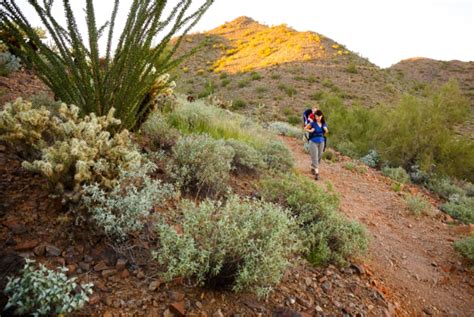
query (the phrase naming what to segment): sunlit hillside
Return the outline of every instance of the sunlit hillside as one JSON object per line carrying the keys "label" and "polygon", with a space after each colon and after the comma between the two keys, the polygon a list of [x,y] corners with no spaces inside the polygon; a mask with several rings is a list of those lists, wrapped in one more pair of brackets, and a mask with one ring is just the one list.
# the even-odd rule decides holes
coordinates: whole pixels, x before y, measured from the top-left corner
{"label": "sunlit hillside", "polygon": [[370,106],[396,100],[398,92],[407,89],[396,77],[394,73],[381,69],[356,53],[351,51],[343,45],[315,32],[298,32],[286,25],[270,26],[263,25],[247,17],[240,17],[203,34],[193,34],[186,37],[180,51],[186,52],[201,45],[197,53],[183,63],[175,74],[180,92],[198,97],[205,97],[211,94],[235,102],[234,108],[248,113],[258,111],[275,116],[283,120],[293,116],[298,116],[303,108],[320,99],[325,92],[341,96],[346,104],[358,103]]}

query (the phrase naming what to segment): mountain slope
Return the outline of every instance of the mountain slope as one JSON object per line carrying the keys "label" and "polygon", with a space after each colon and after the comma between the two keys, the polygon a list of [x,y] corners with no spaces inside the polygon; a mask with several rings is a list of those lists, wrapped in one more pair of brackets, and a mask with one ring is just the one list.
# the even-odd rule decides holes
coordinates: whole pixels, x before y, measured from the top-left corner
{"label": "mountain slope", "polygon": [[188,35],[181,48],[182,53],[203,44],[202,49],[182,64],[180,69],[174,73],[177,79],[180,91],[187,94],[203,97],[211,93],[228,100],[239,100],[238,104],[261,107],[248,107],[247,112],[256,112],[260,108],[260,114],[271,115],[283,120],[295,115],[299,116],[303,108],[320,99],[323,92],[330,92],[344,98],[346,104],[357,102],[371,106],[384,102],[396,100],[399,91],[406,89],[393,73],[382,69],[347,49],[342,45],[320,34],[312,32],[298,32],[285,25],[273,26],[262,25],[247,17],[241,17],[205,33]]}

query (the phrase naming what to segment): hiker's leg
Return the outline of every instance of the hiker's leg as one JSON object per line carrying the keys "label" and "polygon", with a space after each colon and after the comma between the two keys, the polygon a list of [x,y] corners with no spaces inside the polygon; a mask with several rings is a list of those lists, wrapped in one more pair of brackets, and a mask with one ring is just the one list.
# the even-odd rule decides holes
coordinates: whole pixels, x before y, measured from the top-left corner
{"label": "hiker's leg", "polygon": [[318,153],[317,144],[313,142],[310,141],[309,143],[309,147],[311,159],[311,168],[317,171],[318,165]]}
{"label": "hiker's leg", "polygon": [[316,144],[318,145],[318,166],[321,161],[324,150],[324,145],[325,143],[324,142]]}

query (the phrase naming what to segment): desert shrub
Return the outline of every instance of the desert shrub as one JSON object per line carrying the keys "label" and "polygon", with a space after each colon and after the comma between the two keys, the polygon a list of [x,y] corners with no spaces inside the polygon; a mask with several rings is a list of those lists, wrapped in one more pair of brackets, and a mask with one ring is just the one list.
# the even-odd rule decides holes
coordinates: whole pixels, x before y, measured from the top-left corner
{"label": "desert shrub", "polygon": [[280,90],[284,92],[290,97],[295,96],[293,95],[297,94],[297,90],[294,87],[283,84],[279,84],[278,87]]}
{"label": "desert shrub", "polygon": [[363,163],[372,168],[375,168],[379,166],[380,162],[380,157],[376,150],[370,149],[372,150],[369,150],[368,154],[364,156],[360,159]]}
{"label": "desert shrub", "polygon": [[222,87],[226,87],[227,85],[231,83],[231,80],[229,78],[225,78],[221,80],[221,85]]}
{"label": "desert shrub", "polygon": [[188,201],[183,203],[180,210],[180,233],[177,232],[175,226],[162,223],[157,226],[161,247],[154,255],[158,262],[166,267],[165,278],[169,280],[177,276],[192,277],[200,284],[215,288],[230,288],[234,291],[252,290],[259,296],[267,295],[272,286],[279,282],[289,262],[290,256],[298,249],[298,243],[295,234],[295,224],[287,211],[276,205],[261,201],[242,199],[232,195],[225,204],[208,200],[203,202],[198,206]]}
{"label": "desert shrub", "polygon": [[343,142],[336,144],[335,145],[336,150],[345,155],[354,158],[358,156],[357,151],[356,145],[353,143],[349,141],[344,141],[346,142]]}
{"label": "desert shrub", "polygon": [[350,222],[337,213],[339,198],[332,190],[326,191],[316,185],[306,177],[292,174],[288,174],[280,177],[266,177],[261,180],[261,195],[266,200],[277,203],[289,209],[295,217],[301,229],[302,240],[306,248],[306,253],[311,261],[317,265],[332,262],[343,265],[349,256],[356,256],[364,253],[367,247],[367,237],[362,226],[354,222]]}
{"label": "desert shrub", "polygon": [[172,149],[173,161],[168,168],[170,174],[180,188],[185,191],[192,191],[196,190],[199,194],[202,190],[205,194],[220,194],[226,190],[232,161],[234,157],[234,151],[232,147],[226,145],[223,140],[216,140],[207,135],[190,135],[181,138]]}
{"label": "desert shrub", "polygon": [[420,195],[406,195],[405,200],[406,204],[411,213],[412,213],[416,216],[427,215],[431,216],[433,213],[431,206],[431,205],[427,199]]}
{"label": "desert shrub", "polygon": [[254,80],[259,80],[263,77],[257,72],[251,72],[250,75],[251,79]]}
{"label": "desert shrub", "polygon": [[207,104],[203,101],[199,100],[192,103],[187,102],[183,97],[178,97],[178,105],[173,112],[166,114],[167,121],[171,126],[178,129],[182,134],[199,133],[203,133],[208,134],[216,139],[237,139],[253,146],[258,149],[264,145],[272,136],[260,126],[250,119],[244,116]]}
{"label": "desert shrub", "polygon": [[80,193],[81,185],[88,183],[98,183],[101,187],[112,188],[116,183],[120,169],[129,171],[137,169],[141,166],[142,158],[139,152],[135,150],[127,130],[123,130],[112,137],[108,130],[121,122],[114,118],[114,112],[112,108],[107,116],[98,117],[93,113],[82,118],[79,117],[79,108],[62,104],[59,109],[59,116],[52,116],[46,108],[33,109],[31,103],[19,99],[14,103],[5,105],[4,110],[0,112],[0,125],[1,139],[17,145],[29,152],[35,151],[40,152],[39,159],[32,162],[24,161],[21,165],[28,170],[42,174],[57,191],[72,190]]}
{"label": "desert shrub", "polygon": [[468,260],[471,265],[474,265],[474,236],[472,236],[454,242],[454,247],[456,251],[457,251]]}
{"label": "desert shrub", "polygon": [[335,162],[338,160],[336,152],[330,149],[326,149],[326,151],[324,151],[322,157],[323,159],[328,161]]}
{"label": "desert shrub", "polygon": [[0,52],[0,76],[7,76],[12,73],[18,71],[21,67],[20,59],[14,55],[8,52]]}
{"label": "desert shrub", "polygon": [[54,100],[54,98],[48,94],[49,93],[43,91],[28,97],[27,101],[31,102],[32,106],[32,108],[38,109],[42,107],[46,108],[52,115],[54,115],[58,116],[59,114],[59,109],[62,103],[61,101]]}
{"label": "desert shrub", "polygon": [[289,124],[293,125],[297,125],[301,123],[301,118],[295,115],[289,115],[288,117],[287,115],[287,120]]}
{"label": "desert shrub", "polygon": [[259,86],[258,88],[257,86],[255,90],[257,94],[262,94],[266,92],[267,92],[268,89],[265,87]]}
{"label": "desert shrub", "polygon": [[244,80],[240,80],[238,83],[238,87],[240,88],[243,88],[249,86],[250,82],[249,79],[243,79]]}
{"label": "desert shrub", "polygon": [[179,131],[169,125],[164,116],[160,112],[156,111],[149,116],[146,122],[142,125],[141,130],[142,134],[150,141],[152,145],[156,148],[168,149],[175,145],[180,136]]}
{"label": "desert shrub", "polygon": [[404,184],[408,183],[410,180],[410,178],[407,172],[401,167],[391,168],[393,167],[383,167],[381,171],[382,171],[383,175],[384,175],[394,180],[399,183]]}
{"label": "desert shrub", "polygon": [[288,148],[284,143],[278,140],[272,140],[268,142],[261,148],[259,150],[262,154],[265,162],[268,168],[275,171],[283,172],[287,172],[292,169],[294,164],[294,160],[290,150]]}
{"label": "desert shrub", "polygon": [[245,101],[241,99],[237,99],[233,101],[232,105],[232,109],[235,110],[241,109],[246,107],[247,105]]}
{"label": "desert shrub", "polygon": [[5,308],[14,307],[16,314],[23,315],[31,314],[36,315],[60,315],[70,313],[83,307],[88,301],[93,289],[93,284],[76,284],[77,277],[69,278],[64,274],[69,270],[66,268],[58,268],[58,271],[49,270],[41,263],[37,269],[32,260],[26,259],[26,263],[22,271],[20,277],[10,278],[5,288],[5,293],[9,295],[9,299]]}
{"label": "desert shrub", "polygon": [[316,223],[308,233],[309,247],[308,260],[314,265],[323,265],[331,262],[340,265],[346,265],[349,257],[355,257],[363,255],[367,249],[368,243],[366,232],[364,227],[359,223],[355,221],[351,221],[335,213],[333,213],[323,221]]}
{"label": "desert shrub", "polygon": [[289,136],[289,137],[300,138],[304,135],[301,128],[297,128],[285,122],[277,121],[273,122],[270,122],[269,129],[280,135]]}
{"label": "desert shrub", "polygon": [[324,95],[324,92],[322,91],[318,91],[318,92],[311,94],[310,97],[311,100],[318,101],[322,99]]}
{"label": "desert shrub", "polygon": [[213,82],[210,80],[208,80],[205,85],[202,91],[198,93],[198,98],[203,98],[207,97],[212,94],[213,94],[215,90],[215,86]]}
{"label": "desert shrub", "polygon": [[428,180],[427,186],[430,190],[437,194],[444,199],[449,200],[452,196],[456,196],[461,197],[465,195],[464,189],[460,187],[453,183],[452,179],[448,177],[433,177]]}
{"label": "desert shrub", "polygon": [[120,176],[116,185],[111,191],[107,192],[102,189],[98,184],[92,184],[84,187],[84,193],[82,197],[83,202],[91,216],[94,224],[111,239],[117,242],[125,240],[129,234],[141,230],[152,207],[156,205],[163,205],[167,200],[173,196],[173,187],[168,184],[163,184],[158,180],[151,179],[147,174],[155,170],[156,166],[151,163],[146,163],[139,171],[129,172],[123,172]]}
{"label": "desert shrub", "polygon": [[349,73],[355,74],[358,73],[357,67],[355,63],[353,62],[352,62],[348,64],[346,71]]}
{"label": "desert shrub", "polygon": [[452,195],[450,201],[446,203],[441,206],[441,210],[449,214],[454,218],[459,220],[464,223],[470,224],[474,223],[474,197],[458,196]]}
{"label": "desert shrub", "polygon": [[347,162],[349,163],[346,163],[342,166],[346,169],[350,171],[355,171],[356,167],[356,164],[352,162]]}
{"label": "desert shrub", "polygon": [[[97,26],[97,18],[93,1],[88,1],[84,12],[87,30],[87,38],[81,35],[75,13],[69,2],[62,2],[65,15],[59,16],[51,10],[51,2],[36,2],[21,6],[16,5],[14,0],[3,1],[0,10],[0,18],[3,30],[13,36],[19,45],[9,45],[9,49],[22,58],[23,62],[35,69],[37,74],[51,89],[60,100],[78,107],[82,116],[93,112],[98,116],[107,115],[112,108],[117,110],[116,117],[121,120],[120,126],[129,129],[139,128],[155,105],[155,97],[163,93],[168,95],[174,86],[169,82],[162,86],[161,75],[174,68],[189,54],[175,58],[174,54],[187,33],[199,20],[212,3],[212,0],[202,1],[196,6],[189,1],[172,6],[165,0],[158,3],[154,1],[136,1],[130,4],[126,21],[120,35],[114,33],[116,17],[121,15],[118,1],[114,1],[110,11],[109,21],[101,26]],[[33,10],[40,17],[43,25],[51,36],[52,43],[43,41],[24,13],[29,9]],[[171,39],[177,34],[182,35],[175,41]],[[98,41],[101,36],[106,37],[105,41]],[[56,49],[51,49],[52,44]]]}
{"label": "desert shrub", "polygon": [[232,167],[238,172],[255,172],[263,170],[266,166],[261,153],[251,146],[239,140],[230,139],[226,140],[225,144],[230,147],[234,150],[234,156],[232,162]]}
{"label": "desert shrub", "polygon": [[428,183],[429,179],[429,174],[421,170],[418,165],[417,166],[416,164],[409,167],[408,173],[412,182],[416,184],[421,184],[425,185]]}

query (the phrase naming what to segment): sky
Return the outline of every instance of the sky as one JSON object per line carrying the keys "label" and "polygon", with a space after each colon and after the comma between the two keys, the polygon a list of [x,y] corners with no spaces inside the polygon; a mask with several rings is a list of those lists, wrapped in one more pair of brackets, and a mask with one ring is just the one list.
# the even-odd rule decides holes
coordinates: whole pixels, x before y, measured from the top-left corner
{"label": "sky", "polygon": [[[216,0],[191,32],[199,32],[212,29],[224,23],[229,22],[240,16],[248,16],[261,23],[268,25],[278,25],[284,23],[298,31],[312,31],[322,34],[343,45],[381,67],[388,67],[404,59],[414,57],[424,57],[442,60],[474,61],[474,0],[290,0]],[[111,13],[112,0],[95,1],[97,14],[104,19]],[[39,25],[38,20],[26,4],[26,0],[17,0],[21,9],[25,8],[25,15],[32,18],[32,24]],[[131,0],[121,0],[122,13],[119,17],[118,26],[126,17],[125,9]],[[78,7],[78,16],[82,13],[79,6],[86,1],[73,0],[73,4]],[[169,4],[176,3],[176,0],[170,0]],[[58,16],[62,12],[59,7]]]}

